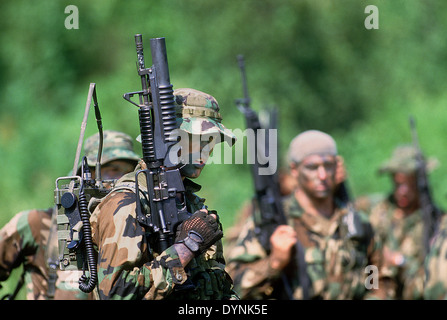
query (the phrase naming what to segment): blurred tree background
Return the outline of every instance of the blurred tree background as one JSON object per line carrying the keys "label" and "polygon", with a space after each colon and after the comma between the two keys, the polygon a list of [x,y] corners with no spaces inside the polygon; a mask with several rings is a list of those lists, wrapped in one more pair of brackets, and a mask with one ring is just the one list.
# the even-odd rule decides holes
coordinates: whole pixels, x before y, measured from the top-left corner
{"label": "blurred tree background", "polygon": [[[219,102],[226,127],[245,129],[244,119],[233,101],[242,97],[241,79],[236,56],[242,53],[245,57],[249,93],[256,111],[275,104],[280,109],[278,138],[281,165],[285,166],[285,156],[290,140],[304,129],[320,129],[333,135],[345,160],[349,175],[349,186],[353,196],[390,191],[390,179],[376,175],[378,166],[389,157],[397,144],[412,142],[408,119],[412,114],[416,121],[421,147],[427,156],[437,156],[442,164],[430,177],[434,198],[441,207],[447,208],[447,185],[442,182],[447,173],[447,151],[444,147],[447,128],[444,123],[446,115],[447,45],[444,35],[447,28],[447,2],[438,1],[282,0],[231,0],[221,1],[193,0],[137,1],[99,0],[94,1],[4,0],[0,3],[0,146],[1,227],[21,210],[52,207],[55,178],[68,174],[72,168],[90,82],[95,82],[105,129],[117,129],[136,137],[139,133],[137,109],[123,99],[121,94],[141,89],[136,70],[134,33],[142,33],[146,49],[146,64],[150,65],[149,38],[165,36],[171,77],[174,88],[191,87],[213,94]],[[253,186],[247,164],[209,164],[197,181],[206,187],[198,194],[206,198],[209,206],[219,211],[225,228],[231,227],[238,209],[253,195]],[[376,5],[379,11],[379,29],[367,30],[364,25],[366,5]],[[64,23],[69,14],[63,13],[67,5],[76,5],[79,11],[79,29],[66,29]],[[97,132],[92,112],[87,126],[86,137]],[[18,276],[13,275],[0,293],[11,291]]]}

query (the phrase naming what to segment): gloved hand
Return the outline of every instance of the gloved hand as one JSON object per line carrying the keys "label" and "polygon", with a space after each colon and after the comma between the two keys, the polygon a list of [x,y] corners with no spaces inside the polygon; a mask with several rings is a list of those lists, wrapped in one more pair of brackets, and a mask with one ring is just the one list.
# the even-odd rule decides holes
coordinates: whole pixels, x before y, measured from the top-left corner
{"label": "gloved hand", "polygon": [[177,229],[177,235],[175,241],[177,243],[182,243],[196,255],[199,255],[205,251],[218,240],[223,237],[223,233],[219,226],[218,220],[204,211],[198,210],[189,218],[180,224]]}

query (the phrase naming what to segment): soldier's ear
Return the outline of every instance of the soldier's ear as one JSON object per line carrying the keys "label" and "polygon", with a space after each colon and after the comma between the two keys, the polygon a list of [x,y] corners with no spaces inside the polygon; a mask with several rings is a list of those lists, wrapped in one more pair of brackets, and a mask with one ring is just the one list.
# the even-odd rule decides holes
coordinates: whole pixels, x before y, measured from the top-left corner
{"label": "soldier's ear", "polygon": [[293,162],[294,163],[290,163],[290,173],[293,178],[297,179],[299,174],[298,171],[298,164]]}

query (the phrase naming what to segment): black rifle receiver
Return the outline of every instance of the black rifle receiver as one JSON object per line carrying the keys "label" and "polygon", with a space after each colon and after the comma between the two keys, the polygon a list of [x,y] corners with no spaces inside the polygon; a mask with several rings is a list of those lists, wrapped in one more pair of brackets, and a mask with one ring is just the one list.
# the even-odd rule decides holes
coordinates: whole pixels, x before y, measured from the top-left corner
{"label": "black rifle receiver", "polygon": [[[142,34],[136,34],[135,38],[137,57],[137,68],[141,81],[142,90],[123,94],[124,99],[138,107],[143,159],[148,169],[138,170],[135,175],[137,200],[136,204],[137,216],[138,221],[147,228],[152,237],[151,242],[154,250],[160,253],[174,243],[175,232],[176,226],[190,216],[189,215],[183,202],[182,209],[178,209],[176,199],[180,192],[180,198],[184,199],[185,190],[177,163],[169,158],[170,148],[178,142],[173,130],[177,129],[176,118],[176,111],[174,103],[173,87],[170,80],[166,50],[165,38],[154,38],[150,40],[151,53],[153,65],[149,68],[145,67],[142,38]],[[144,175],[148,191],[148,205],[151,213],[145,213],[142,207],[140,194],[139,175]],[[131,98],[135,95],[139,95],[139,103],[135,103]]]}
{"label": "black rifle receiver", "polygon": [[424,222],[423,235],[424,254],[427,255],[430,249],[430,242],[436,231],[442,212],[438,207],[434,205],[428,180],[428,177],[426,169],[426,160],[420,148],[418,136],[415,125],[415,120],[411,115],[409,119],[412,136],[413,144],[416,151],[415,157],[417,165],[416,171],[417,177],[417,183],[419,194],[419,200]]}
{"label": "black rifle receiver", "polygon": [[[255,233],[260,243],[266,250],[269,255],[270,251],[270,237],[278,226],[287,224],[287,219],[283,209],[280,187],[278,181],[277,172],[267,175],[259,175],[259,169],[263,167],[268,167],[268,163],[262,160],[263,166],[260,162],[259,159],[268,153],[272,152],[269,145],[269,138],[265,139],[265,144],[258,140],[257,130],[263,128],[256,112],[250,106],[250,100],[247,87],[245,71],[245,64],[243,55],[238,55],[237,57],[241,73],[244,96],[242,99],[236,99],[235,103],[245,117],[246,123],[246,127],[254,131],[255,143],[255,147],[254,164],[250,165],[254,183],[255,195],[252,203],[255,228]],[[303,290],[303,300],[309,299],[309,292],[310,280],[307,274],[306,263],[304,259],[304,249],[298,240],[295,246],[295,260],[298,270],[298,277]],[[288,279],[283,274],[282,279],[285,291],[289,299],[293,299],[293,293]],[[270,123],[270,129],[275,129],[276,123]],[[272,110],[271,118],[276,119],[276,114]]]}

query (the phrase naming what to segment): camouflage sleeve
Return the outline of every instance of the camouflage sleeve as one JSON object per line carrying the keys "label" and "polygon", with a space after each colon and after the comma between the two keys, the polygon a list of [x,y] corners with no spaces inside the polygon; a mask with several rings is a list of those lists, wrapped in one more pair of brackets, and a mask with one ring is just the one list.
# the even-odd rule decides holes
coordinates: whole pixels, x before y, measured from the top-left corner
{"label": "camouflage sleeve", "polygon": [[403,285],[402,300],[419,300],[423,298],[424,288],[425,274],[424,263],[419,260],[421,259],[407,259],[409,260],[403,272]]}
{"label": "camouflage sleeve", "polygon": [[280,271],[272,269],[269,262],[269,257],[264,249],[258,241],[254,233],[252,220],[249,220],[243,230],[239,239],[234,247],[229,253],[227,269],[234,282],[235,290],[239,294],[242,299],[263,299],[270,294],[274,283],[276,282],[280,275]]}
{"label": "camouflage sleeve", "polygon": [[40,236],[40,225],[42,221],[36,210],[18,212],[0,231],[0,281],[3,281],[7,279],[13,269],[19,267],[24,262],[25,257],[34,255],[39,248]]}
{"label": "camouflage sleeve", "polygon": [[425,262],[425,275],[426,273],[424,292],[424,299],[429,300],[447,300],[447,223],[447,216],[443,216],[441,226],[438,233],[435,238]]}
{"label": "camouflage sleeve", "polygon": [[141,225],[136,221],[135,204],[136,198],[133,192],[115,192],[106,198],[94,211],[91,218],[93,234],[93,238],[98,250],[98,286],[100,299],[162,299],[169,295],[176,284],[181,284],[186,281],[187,276],[181,264],[177,253],[173,246],[170,247],[154,259],[149,261],[145,232]]}
{"label": "camouflage sleeve", "polygon": [[369,238],[369,242],[367,248],[367,253],[369,266],[375,266],[374,270],[378,272],[377,276],[378,284],[377,288],[373,287],[367,290],[364,298],[369,300],[374,299],[394,299],[396,292],[396,283],[394,279],[393,274],[384,263],[384,259],[382,247],[383,247],[382,243],[378,235],[374,233],[372,226],[368,223],[366,223],[365,226],[368,230]]}

